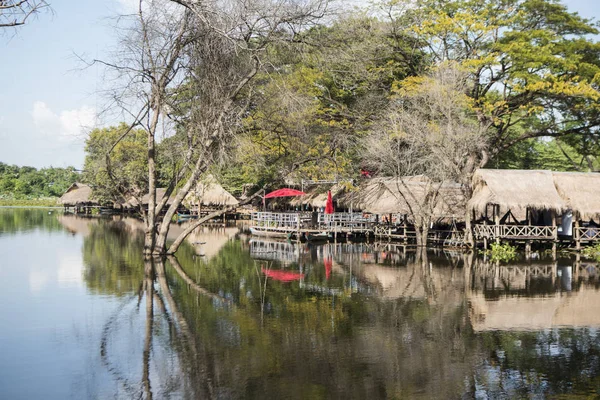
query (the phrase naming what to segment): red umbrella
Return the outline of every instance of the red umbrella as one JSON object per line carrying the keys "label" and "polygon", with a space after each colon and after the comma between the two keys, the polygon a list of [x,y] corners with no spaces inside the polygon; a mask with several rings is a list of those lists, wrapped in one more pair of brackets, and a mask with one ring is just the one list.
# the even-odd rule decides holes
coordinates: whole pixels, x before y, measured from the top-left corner
{"label": "red umbrella", "polygon": [[334,212],[333,202],[331,192],[329,189],[325,210],[325,214],[333,214]]}
{"label": "red umbrella", "polygon": [[301,196],[307,194],[301,191],[289,188],[282,188],[269,193],[264,196],[265,199],[271,198],[284,197],[288,197]]}
{"label": "red umbrella", "polygon": [[304,276],[304,274],[292,272],[281,270],[272,270],[261,268],[262,272],[268,277],[272,279],[284,282],[288,282],[302,279]]}

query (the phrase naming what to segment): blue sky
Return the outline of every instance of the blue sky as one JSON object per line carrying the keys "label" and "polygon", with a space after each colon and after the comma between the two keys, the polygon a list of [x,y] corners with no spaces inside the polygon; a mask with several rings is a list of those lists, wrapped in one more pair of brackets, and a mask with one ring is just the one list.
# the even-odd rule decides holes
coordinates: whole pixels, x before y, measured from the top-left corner
{"label": "blue sky", "polygon": [[[53,14],[42,14],[18,30],[6,32],[0,38],[0,162],[38,167],[75,165],[78,169],[83,165],[85,132],[98,123],[94,115],[102,105],[103,100],[96,92],[104,86],[101,71],[94,67],[86,69],[74,54],[84,55],[88,58],[107,58],[109,50],[114,49],[113,17],[128,8],[134,0],[51,0]],[[598,0],[565,0],[565,4],[572,10],[587,18],[600,19]]]}

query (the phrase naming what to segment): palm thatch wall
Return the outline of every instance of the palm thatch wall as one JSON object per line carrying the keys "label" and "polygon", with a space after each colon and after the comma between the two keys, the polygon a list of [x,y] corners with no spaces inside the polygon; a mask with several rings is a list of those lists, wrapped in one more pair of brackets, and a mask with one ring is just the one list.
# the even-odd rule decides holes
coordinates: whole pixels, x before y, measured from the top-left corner
{"label": "palm thatch wall", "polygon": [[578,215],[580,219],[585,220],[600,218],[600,173],[558,172],[553,172],[554,183],[559,195],[565,200],[569,208]]}
{"label": "palm thatch wall", "polygon": [[92,193],[91,187],[87,185],[82,183],[77,182],[72,184],[60,198],[58,201],[58,203],[65,206],[90,205],[97,205],[98,203],[91,199]]}
{"label": "palm thatch wall", "polygon": [[414,176],[412,177],[393,178],[387,177],[370,179],[359,186],[357,190],[347,194],[339,201],[346,207],[361,210],[365,212],[382,215],[389,214],[406,214],[410,218],[415,215],[431,213],[434,220],[438,222],[459,221],[464,221],[466,208],[466,188],[459,184],[450,182],[436,183],[423,176]]}
{"label": "palm thatch wall", "polygon": [[502,213],[509,210],[516,216],[524,216],[528,208],[535,210],[549,210],[559,213],[569,208],[567,203],[559,194],[554,184],[554,179],[552,171],[534,170],[513,170],[479,169],[474,174],[472,183],[473,194],[467,205],[469,210],[473,210],[480,215],[484,215],[487,205],[499,205]]}
{"label": "palm thatch wall", "polygon": [[221,186],[213,176],[209,174],[202,178],[198,183],[195,189],[189,192],[184,201],[187,206],[196,206],[200,205],[205,206],[236,206],[240,203],[237,199]]}

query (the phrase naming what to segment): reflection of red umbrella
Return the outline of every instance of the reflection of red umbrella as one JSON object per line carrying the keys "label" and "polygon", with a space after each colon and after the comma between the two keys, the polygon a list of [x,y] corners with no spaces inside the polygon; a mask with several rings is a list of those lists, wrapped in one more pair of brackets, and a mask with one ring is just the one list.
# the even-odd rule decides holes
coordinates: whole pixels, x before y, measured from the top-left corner
{"label": "reflection of red umbrella", "polygon": [[330,277],[333,263],[333,262],[331,258],[329,257],[328,257],[324,259],[324,263],[325,269],[326,277],[327,281]]}
{"label": "reflection of red umbrella", "polygon": [[282,188],[284,189],[279,189],[269,193],[264,196],[265,199],[271,198],[282,197],[291,197],[304,195],[307,194],[301,191],[289,188]]}
{"label": "reflection of red umbrella", "polygon": [[261,268],[262,272],[268,277],[273,279],[284,282],[288,282],[301,279],[304,277],[304,274],[279,270],[272,270]]}
{"label": "reflection of red umbrella", "polygon": [[333,202],[331,192],[329,189],[328,193],[326,205],[325,210],[325,214],[333,214],[334,212]]}

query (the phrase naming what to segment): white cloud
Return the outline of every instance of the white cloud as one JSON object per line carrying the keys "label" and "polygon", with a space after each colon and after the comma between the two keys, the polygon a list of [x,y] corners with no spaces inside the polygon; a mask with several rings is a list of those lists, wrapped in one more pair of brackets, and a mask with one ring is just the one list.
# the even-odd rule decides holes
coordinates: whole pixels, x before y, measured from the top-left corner
{"label": "white cloud", "polygon": [[83,105],[78,109],[62,111],[58,114],[51,110],[46,103],[37,100],[33,105],[33,109],[31,113],[34,124],[39,131],[44,134],[66,140],[71,140],[83,137],[84,134],[95,125],[96,116],[95,109],[91,107]]}

